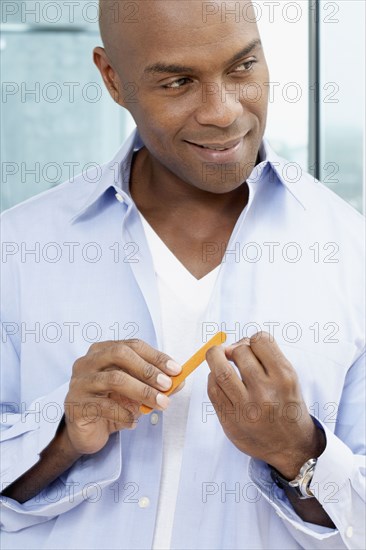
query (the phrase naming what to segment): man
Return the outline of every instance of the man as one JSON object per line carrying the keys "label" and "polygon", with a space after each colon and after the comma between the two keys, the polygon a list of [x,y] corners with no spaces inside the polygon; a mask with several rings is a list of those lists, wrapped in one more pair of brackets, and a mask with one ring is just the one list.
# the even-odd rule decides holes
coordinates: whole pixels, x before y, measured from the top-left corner
{"label": "man", "polygon": [[[116,18],[116,2],[102,2],[101,32],[105,48],[95,48],[93,57],[114,100],[131,112],[138,129],[92,186],[80,177],[4,213],[3,377],[4,407],[2,545],[7,548],[364,548],[363,432],[364,422],[364,336],[361,292],[362,219],[330,191],[304,174],[294,184],[287,174],[285,161],[275,155],[263,139],[266,124],[268,71],[250,3],[241,1],[243,19],[222,15],[223,3],[211,2],[211,18],[202,17],[205,1],[120,2]],[[230,345],[210,348],[206,364],[187,379],[186,386],[169,399],[164,393],[185,361],[208,336],[223,326],[230,335]],[[29,249],[36,244],[41,255],[34,262],[29,257]],[[140,415],[141,403],[155,409],[152,415]],[[249,253],[249,246],[260,252],[260,259]],[[90,328],[98,333],[91,347]],[[137,8],[136,17],[131,21],[130,6]],[[112,179],[117,162],[118,179]]]}

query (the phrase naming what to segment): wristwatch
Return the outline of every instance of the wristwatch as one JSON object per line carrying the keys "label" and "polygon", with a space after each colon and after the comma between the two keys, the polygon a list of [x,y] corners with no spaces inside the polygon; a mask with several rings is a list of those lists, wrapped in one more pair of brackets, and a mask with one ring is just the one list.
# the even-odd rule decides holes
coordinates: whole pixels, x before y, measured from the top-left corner
{"label": "wristwatch", "polygon": [[316,458],[312,458],[305,462],[301,468],[298,475],[291,481],[284,478],[276,469],[269,465],[271,472],[271,476],[274,482],[282,489],[287,488],[294,492],[298,498],[303,499],[314,498],[314,494],[310,491],[310,484],[312,480],[317,460]]}

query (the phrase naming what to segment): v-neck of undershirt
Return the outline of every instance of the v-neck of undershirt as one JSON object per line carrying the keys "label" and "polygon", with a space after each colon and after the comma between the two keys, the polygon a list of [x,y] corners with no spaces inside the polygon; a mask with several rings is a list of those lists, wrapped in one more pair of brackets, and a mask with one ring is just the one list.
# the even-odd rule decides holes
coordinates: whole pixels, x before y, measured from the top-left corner
{"label": "v-neck of undershirt", "polygon": [[198,279],[185,267],[164,242],[140,212],[139,213],[153,260],[155,272],[164,280],[169,284],[173,282],[175,287],[183,285],[187,288],[187,285],[196,289],[214,285],[221,264],[212,270],[202,278]]}

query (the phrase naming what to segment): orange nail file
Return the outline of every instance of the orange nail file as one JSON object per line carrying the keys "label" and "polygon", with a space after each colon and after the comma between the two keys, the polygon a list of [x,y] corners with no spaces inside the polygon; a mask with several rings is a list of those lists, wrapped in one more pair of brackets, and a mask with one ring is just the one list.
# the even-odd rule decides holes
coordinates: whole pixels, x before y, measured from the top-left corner
{"label": "orange nail file", "polygon": [[[215,335],[205,344],[187,361],[182,365],[182,369],[181,373],[176,376],[172,377],[172,385],[170,389],[162,393],[166,395],[170,395],[186,378],[190,374],[205,360],[206,353],[210,348],[214,346],[219,345],[225,342],[227,337],[224,332],[219,332]],[[153,409],[145,405],[140,405],[140,411],[142,414],[146,414],[150,413]]]}

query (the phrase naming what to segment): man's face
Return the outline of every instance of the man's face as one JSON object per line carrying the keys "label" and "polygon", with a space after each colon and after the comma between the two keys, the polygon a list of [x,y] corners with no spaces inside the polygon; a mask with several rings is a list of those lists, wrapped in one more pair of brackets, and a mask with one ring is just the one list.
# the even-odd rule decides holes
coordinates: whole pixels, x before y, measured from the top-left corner
{"label": "man's face", "polygon": [[[241,2],[243,9],[239,22],[237,16],[221,12],[231,3],[176,0],[162,1],[139,2],[138,22],[123,25],[121,53],[116,48],[111,59],[119,80],[120,102],[132,114],[147,149],[151,155],[155,174],[163,173],[179,179],[197,188],[216,193],[230,192],[244,182],[255,164],[260,143],[264,133],[267,113],[269,75],[256,24],[248,21],[254,17],[247,2]],[[208,3],[216,8],[207,13]]]}

